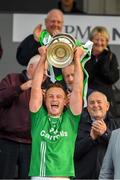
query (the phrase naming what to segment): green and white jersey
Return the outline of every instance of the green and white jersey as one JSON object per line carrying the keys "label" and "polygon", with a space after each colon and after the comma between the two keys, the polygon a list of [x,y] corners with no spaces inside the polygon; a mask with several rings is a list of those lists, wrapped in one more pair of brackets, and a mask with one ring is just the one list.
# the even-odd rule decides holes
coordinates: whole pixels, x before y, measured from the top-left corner
{"label": "green and white jersey", "polygon": [[69,177],[74,176],[74,164],[73,160],[74,152],[74,147],[77,134],[79,119],[80,121],[80,115],[75,116],[70,110],[69,107],[59,118],[49,117],[47,111],[43,108],[45,107],[41,107],[38,112],[34,113],[31,113],[32,125],[31,123],[32,145],[32,151],[30,169],[29,175],[32,176],[36,176],[47,177],[54,176],[61,177],[59,176]]}

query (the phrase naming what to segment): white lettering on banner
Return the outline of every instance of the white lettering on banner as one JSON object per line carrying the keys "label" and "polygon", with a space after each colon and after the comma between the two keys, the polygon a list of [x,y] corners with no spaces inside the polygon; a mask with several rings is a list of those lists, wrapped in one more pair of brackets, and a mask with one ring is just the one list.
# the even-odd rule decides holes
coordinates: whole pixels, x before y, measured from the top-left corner
{"label": "white lettering on banner", "polygon": [[67,137],[68,135],[69,134],[65,131],[61,131],[57,133],[59,134],[54,135],[54,136],[49,134],[49,133],[44,130],[43,129],[40,133],[40,136],[43,136],[48,139],[52,141],[58,140],[60,137]]}
{"label": "white lettering on banner", "polygon": [[[120,16],[103,16],[85,15],[64,15],[64,25],[63,32],[68,33],[69,33],[75,37],[75,38],[80,40],[85,43],[87,41],[88,41],[89,34],[92,28],[96,26],[104,26],[108,29],[110,36],[110,44],[120,44]],[[13,41],[15,42],[19,42],[21,41],[30,34],[32,34],[34,29],[38,24],[42,24],[43,25],[43,29],[45,28],[44,21],[46,14],[14,14],[13,17]]]}

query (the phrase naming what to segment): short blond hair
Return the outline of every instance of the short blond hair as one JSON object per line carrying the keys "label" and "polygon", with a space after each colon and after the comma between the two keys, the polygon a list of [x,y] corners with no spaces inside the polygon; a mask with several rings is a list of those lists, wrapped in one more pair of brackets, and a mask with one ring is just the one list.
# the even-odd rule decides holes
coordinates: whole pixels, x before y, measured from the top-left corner
{"label": "short blond hair", "polygon": [[93,39],[95,35],[99,33],[105,37],[108,42],[110,38],[110,37],[109,33],[106,27],[102,26],[97,26],[93,28],[90,34],[89,38],[92,42],[92,38]]}

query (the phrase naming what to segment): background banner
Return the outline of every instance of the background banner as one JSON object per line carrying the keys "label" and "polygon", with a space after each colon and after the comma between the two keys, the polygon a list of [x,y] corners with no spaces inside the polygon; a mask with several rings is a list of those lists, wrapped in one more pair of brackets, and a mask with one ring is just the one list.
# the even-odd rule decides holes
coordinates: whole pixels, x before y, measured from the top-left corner
{"label": "background banner", "polygon": [[[88,39],[89,34],[92,28],[99,25],[101,26],[105,26],[108,30],[110,35],[110,43],[108,44],[116,44],[114,45],[120,44],[120,16],[103,16],[85,15],[64,15],[64,20],[65,18],[63,32],[68,33],[69,33],[72,35],[77,39],[79,39],[85,43]],[[34,28],[39,24],[41,24],[43,25],[43,29],[45,28],[44,23],[44,19],[46,16],[46,14],[13,14],[13,42],[18,42],[22,41],[25,37],[32,33],[33,33]]]}

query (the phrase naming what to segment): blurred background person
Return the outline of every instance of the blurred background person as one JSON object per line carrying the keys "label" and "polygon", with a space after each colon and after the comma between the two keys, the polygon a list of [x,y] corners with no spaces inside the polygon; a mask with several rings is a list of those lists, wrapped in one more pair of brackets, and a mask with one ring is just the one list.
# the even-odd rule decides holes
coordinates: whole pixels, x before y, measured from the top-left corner
{"label": "blurred background person", "polygon": [[69,94],[70,91],[71,92],[72,92],[74,79],[74,72],[75,74],[74,67],[74,63],[71,63],[71,64],[63,68],[62,67],[62,72],[66,87],[66,88]]}
{"label": "blurred background person", "polygon": [[77,4],[75,0],[59,0],[58,3],[58,8],[65,14],[78,14],[76,13],[80,14],[78,13],[82,14],[85,13],[81,10],[79,10],[79,7],[78,9]]}
{"label": "blurred background person", "polygon": [[113,95],[112,85],[118,81],[119,79],[119,67],[117,59],[115,54],[111,51],[108,42],[109,44],[109,35],[108,31],[105,27],[101,26],[97,26],[92,29],[89,39],[93,42],[93,46],[91,58],[85,65],[85,67],[89,75],[88,84],[88,88],[92,90],[97,90],[103,92],[107,97],[107,98],[111,105],[112,103],[112,93]]}
{"label": "blurred background person", "polygon": [[[4,78],[0,81],[0,179],[11,179],[15,178],[16,175],[18,179],[28,179],[29,177],[28,175],[29,167],[31,152],[31,135],[30,131],[31,127],[30,125],[29,106],[30,92],[33,74],[40,59],[40,55],[35,55],[35,56],[31,58],[27,67],[23,72],[19,73],[13,73],[9,74]],[[18,167],[18,175],[16,172],[16,167]]]}

